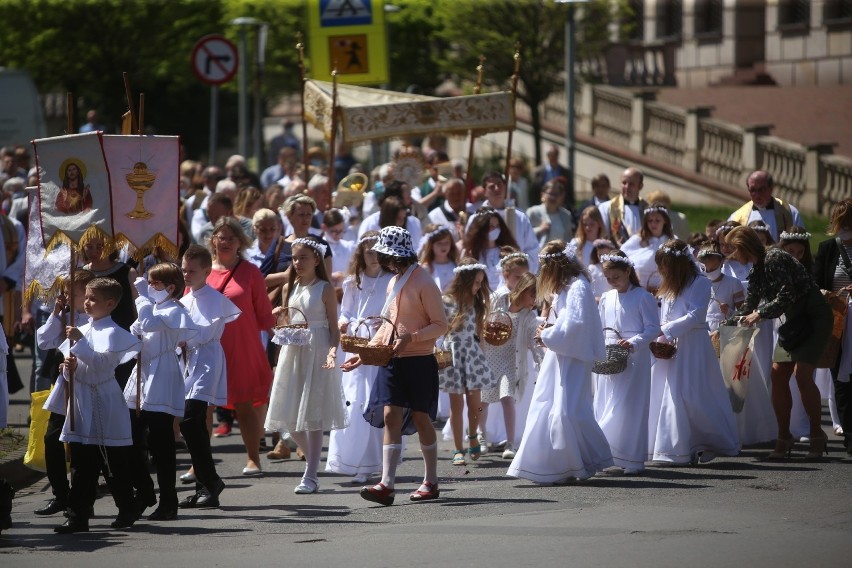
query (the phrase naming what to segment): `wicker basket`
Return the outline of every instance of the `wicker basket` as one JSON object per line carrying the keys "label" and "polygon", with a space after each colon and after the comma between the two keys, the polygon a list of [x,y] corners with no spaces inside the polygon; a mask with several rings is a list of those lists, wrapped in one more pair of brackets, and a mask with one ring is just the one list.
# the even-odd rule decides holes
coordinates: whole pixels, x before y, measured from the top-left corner
{"label": "wicker basket", "polygon": [[[279,313],[278,318],[279,323],[284,318],[284,323],[280,323],[274,327],[276,329],[281,329],[285,328],[296,329],[308,329],[307,319],[304,313],[299,309],[288,305],[285,310]],[[291,322],[290,313],[291,310],[299,313],[303,321],[297,322]]]}
{"label": "wicker basket", "polygon": [[512,322],[511,318],[506,311],[501,309],[495,311],[490,314],[485,324],[483,334],[483,339],[491,345],[498,346],[504,345],[510,339],[512,332]]}
{"label": "wicker basket", "polygon": [[393,344],[396,338],[397,332],[396,328],[390,320],[381,316],[370,316],[363,319],[360,325],[369,320],[378,318],[391,324],[393,330],[388,344],[384,345],[370,345],[369,343],[357,347],[355,351],[360,357],[362,364],[367,365],[385,367],[389,362],[393,355]]}
{"label": "wicker basket", "polygon": [[[343,351],[350,353],[358,353],[358,349],[367,345],[369,341],[369,337],[361,337],[354,335],[342,335],[340,341]],[[358,330],[370,318],[366,318],[359,321],[355,329],[356,334]]]}
{"label": "wicker basket", "polygon": [[656,359],[673,359],[677,351],[676,343],[666,343],[654,341],[649,344],[649,348]]}
{"label": "wicker basket", "polygon": [[[628,348],[622,346],[616,343],[606,345],[606,359],[602,361],[595,361],[593,368],[594,373],[605,375],[612,375],[621,373],[626,369],[630,352]],[[602,329],[613,331],[619,340],[623,338],[618,331],[612,328],[607,327]]]}
{"label": "wicker basket", "polygon": [[[306,319],[303,312],[297,308],[289,307],[281,314],[286,314],[284,318],[286,323],[280,325],[276,325],[273,329],[274,333],[272,340],[275,344],[282,346],[287,345],[302,346],[307,345],[310,341],[310,333]],[[299,312],[302,316],[303,322],[290,323],[289,310],[293,310]]]}
{"label": "wicker basket", "polygon": [[446,368],[451,367],[453,363],[452,354],[449,350],[438,349],[437,346],[434,351],[434,354],[438,364],[438,370],[442,370]]}

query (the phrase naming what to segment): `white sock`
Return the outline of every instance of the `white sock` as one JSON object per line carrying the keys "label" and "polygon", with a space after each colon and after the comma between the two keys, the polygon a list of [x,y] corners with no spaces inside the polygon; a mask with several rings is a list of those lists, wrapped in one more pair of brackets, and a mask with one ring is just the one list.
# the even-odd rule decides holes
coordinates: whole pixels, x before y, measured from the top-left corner
{"label": "white sock", "polygon": [[322,450],[323,434],[323,430],[307,431],[307,447],[303,449],[306,459],[306,464],[304,477],[316,482],[318,478],[318,469]]}
{"label": "white sock", "polygon": [[437,441],[430,445],[425,445],[421,444],[421,450],[424,460],[425,470],[424,481],[437,484]]}
{"label": "white sock", "polygon": [[388,488],[394,488],[395,480],[396,471],[401,453],[401,444],[387,444],[383,446],[383,468],[382,477],[380,483]]}

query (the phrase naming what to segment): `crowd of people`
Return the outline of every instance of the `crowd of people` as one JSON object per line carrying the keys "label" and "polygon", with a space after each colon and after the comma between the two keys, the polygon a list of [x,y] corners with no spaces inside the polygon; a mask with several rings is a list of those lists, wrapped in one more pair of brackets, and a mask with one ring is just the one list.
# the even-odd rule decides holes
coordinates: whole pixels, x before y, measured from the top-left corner
{"label": "crowd of people", "polygon": [[[181,508],[216,507],[226,487],[215,466],[209,437],[230,435],[237,424],[246,453],[244,477],[263,475],[262,448],[271,434],[266,460],[289,459],[294,449],[306,465],[294,493],[308,495],[319,491],[324,432],[331,432],[324,471],[350,476],[366,501],[392,505],[405,436],[417,433],[424,462],[424,480],[408,497],[415,502],[439,498],[437,435],[453,443],[450,464],[461,467],[492,451],[507,460],[507,475],[543,483],[575,483],[597,475],[642,475],[647,464],[688,465],[739,454],[741,446],[775,441],[769,460],[788,457],[797,441],[806,440],[808,460],[822,457],[828,439],[821,426],[821,394],[829,399],[834,429],[852,456],[849,398],[852,334],[846,332],[834,360],[820,369],[835,317],[821,290],[841,294],[845,306],[852,283],[852,199],[838,203],[832,215],[831,240],[821,243],[815,259],[797,209],[773,196],[772,176],[760,170],[748,176],[749,200],[728,219],[711,222],[703,233],[689,234],[685,220],[660,190],[643,198],[644,175],[637,167],[626,168],[614,198],[606,175],[592,179],[593,197],[579,205],[555,147],[529,184],[518,161],[509,177],[488,171],[477,184],[438,151],[425,157],[429,177],[418,187],[394,178],[393,161],[377,169],[360,205],[335,207],[334,176],[300,171],[299,145],[279,140],[278,162],[257,176],[239,155],[230,158],[223,169],[187,161],[181,167],[180,257],[156,251],[136,266],[95,239],[86,245],[73,281],[75,305],[62,294],[53,305],[24,306],[24,318],[37,326],[34,390],[53,389],[45,407],[51,414],[44,444],[53,497],[36,515],[67,514],[57,533],[87,531],[100,472],[108,481],[119,512],[112,527],[129,527],[151,506],[150,520],[173,521]],[[714,345],[723,326],[758,327],[744,407],[734,412]],[[193,468],[176,472],[177,443],[186,444]],[[176,480],[195,484],[196,492],[178,502]],[[622,352],[619,370],[603,365],[617,349]],[[70,445],[71,481],[65,475],[64,443]],[[70,374],[80,386],[66,405]],[[538,196],[540,204],[520,209]]]}

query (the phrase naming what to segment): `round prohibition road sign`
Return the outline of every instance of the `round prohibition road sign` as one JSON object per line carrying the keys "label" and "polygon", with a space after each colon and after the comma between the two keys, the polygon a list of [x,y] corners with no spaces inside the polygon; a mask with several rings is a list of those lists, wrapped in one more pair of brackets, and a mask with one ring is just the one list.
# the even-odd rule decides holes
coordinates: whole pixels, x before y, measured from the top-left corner
{"label": "round prohibition road sign", "polygon": [[191,60],[193,71],[199,80],[210,85],[221,85],[231,80],[237,72],[239,63],[237,47],[231,41],[220,35],[209,35],[200,39],[195,45],[192,51]]}

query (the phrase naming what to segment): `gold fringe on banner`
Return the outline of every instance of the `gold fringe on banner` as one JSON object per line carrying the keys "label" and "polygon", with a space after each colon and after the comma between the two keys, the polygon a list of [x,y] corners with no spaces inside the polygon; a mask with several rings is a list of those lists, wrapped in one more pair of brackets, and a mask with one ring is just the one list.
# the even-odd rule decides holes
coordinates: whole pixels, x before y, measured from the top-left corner
{"label": "gold fringe on banner", "polygon": [[26,304],[37,298],[46,303],[53,301],[56,297],[64,291],[65,285],[65,278],[62,276],[58,276],[46,291],[38,281],[31,281],[23,292],[23,302]]}
{"label": "gold fringe on banner", "polygon": [[90,242],[97,239],[103,241],[103,254],[107,256],[115,252],[116,248],[113,237],[96,225],[92,225],[85,230],[76,243],[63,231],[56,231],[50,238],[46,244],[45,249],[46,253],[50,252],[61,244],[65,244],[74,250],[81,250]]}
{"label": "gold fringe on banner", "polygon": [[115,234],[115,246],[120,248],[127,244],[131,245],[135,251],[130,256],[137,262],[141,262],[145,256],[151,253],[155,248],[159,248],[164,254],[179,262],[179,247],[164,235],[158,232],[142,245],[138,246],[122,233]]}

